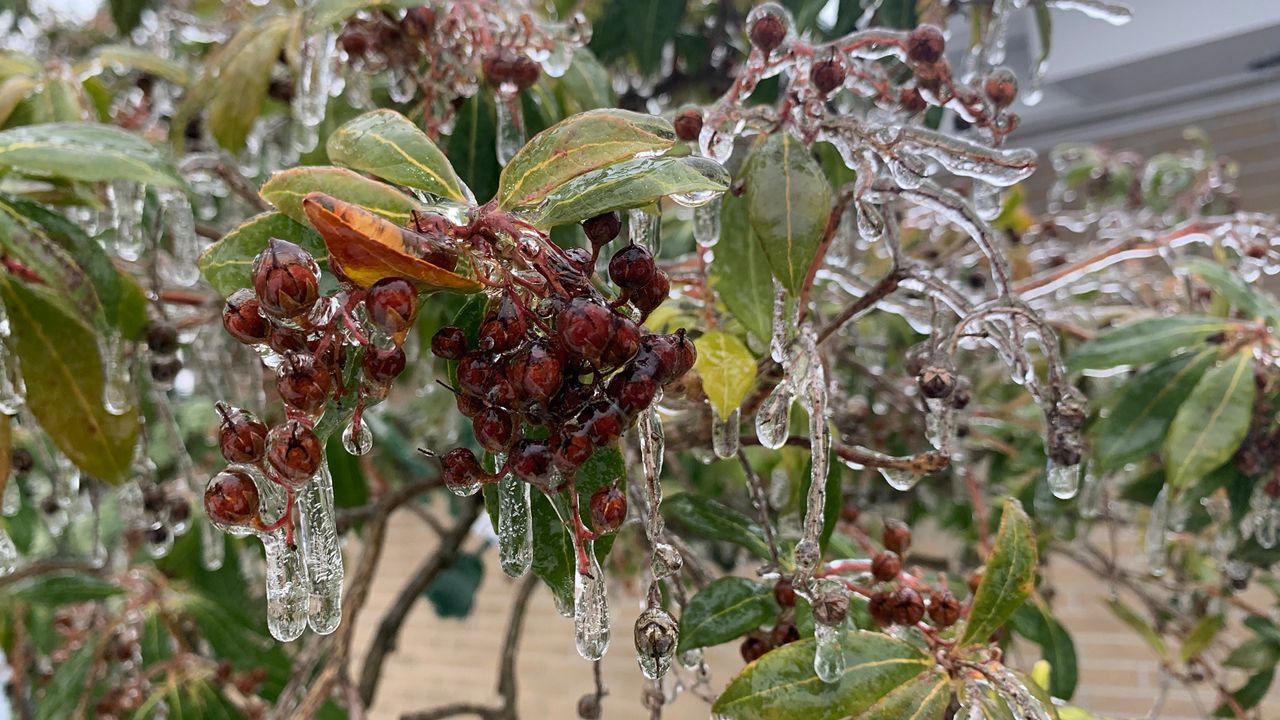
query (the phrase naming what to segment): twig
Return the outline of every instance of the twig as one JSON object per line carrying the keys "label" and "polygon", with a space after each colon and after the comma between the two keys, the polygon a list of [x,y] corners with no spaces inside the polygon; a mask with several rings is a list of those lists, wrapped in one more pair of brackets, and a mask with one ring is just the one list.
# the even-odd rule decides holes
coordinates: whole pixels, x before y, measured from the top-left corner
{"label": "twig", "polygon": [[397,488],[383,495],[376,501],[367,505],[339,510],[336,521],[339,532],[347,530],[355,523],[366,520],[385,510],[389,512],[396,509],[424,493],[441,485],[442,481],[438,477],[414,482]]}
{"label": "twig", "polygon": [[759,476],[755,471],[743,450],[739,448],[737,455],[746,476],[746,483],[752,504],[756,507],[770,553],[772,562],[775,567],[780,567],[780,558],[775,536],[768,510],[768,505]]}
{"label": "twig", "polygon": [[58,572],[68,571],[101,577],[105,574],[102,569],[80,560],[58,559],[50,559],[37,562],[21,568],[6,576],[0,578],[0,589],[31,577]]}
{"label": "twig", "polygon": [[364,659],[358,685],[359,695],[367,706],[371,704],[375,695],[386,656],[396,649],[400,629],[408,615],[425,590],[438,575],[452,564],[456,558],[460,547],[483,506],[477,495],[464,505],[451,530],[443,537],[440,545],[432,555],[423,562],[415,573],[401,589],[395,601],[381,619],[376,634]]}

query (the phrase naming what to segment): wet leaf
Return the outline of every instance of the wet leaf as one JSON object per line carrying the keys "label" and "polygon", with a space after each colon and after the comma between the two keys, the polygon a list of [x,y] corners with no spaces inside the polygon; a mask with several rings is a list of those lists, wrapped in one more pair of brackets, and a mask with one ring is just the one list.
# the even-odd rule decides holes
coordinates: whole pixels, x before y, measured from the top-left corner
{"label": "wet leaf", "polygon": [[44,687],[36,706],[35,720],[62,720],[75,716],[86,682],[99,650],[100,639],[92,633],[83,646],[70,653],[66,659],[54,668],[52,676]]}
{"label": "wet leaf", "polygon": [[716,580],[691,597],[680,619],[678,652],[717,645],[737,638],[775,619],[778,609],[771,587],[744,577],[728,576]]}
{"label": "wet leaf", "polygon": [[1197,276],[1233,306],[1239,309],[1252,318],[1263,318],[1273,322],[1280,318],[1280,308],[1267,293],[1247,282],[1236,273],[1219,264],[1204,258],[1192,258],[1180,264],[1179,269]]}
{"label": "wet leaf", "polygon": [[1074,695],[1078,682],[1078,662],[1074,641],[1066,629],[1053,615],[1047,604],[1038,595],[1021,607],[1011,618],[1011,622],[1016,631],[1029,640],[1040,646],[1043,659],[1049,664],[1049,670],[1047,688],[1054,697],[1068,700]]}
{"label": "wet leaf", "polygon": [[1146,620],[1139,616],[1120,600],[1112,598],[1107,600],[1107,606],[1116,617],[1136,633],[1163,659],[1167,659],[1169,655],[1167,647],[1163,639],[1159,634]]}
{"label": "wet leaf", "polygon": [[88,123],[52,123],[48,124],[22,126],[0,131],[0,166],[27,175],[88,181],[130,180],[154,185],[177,186],[183,184],[169,160],[155,147],[141,137],[112,126]]}
{"label": "wet leaf", "polygon": [[791,294],[799,294],[820,245],[831,211],[831,188],[821,167],[806,147],[788,133],[782,132],[770,136],[758,144],[747,159],[743,171],[748,220],[759,239],[774,275]]}
{"label": "wet leaf", "polygon": [[1038,556],[1035,539],[1029,518],[1018,501],[1011,498],[1004,502],[1000,527],[991,553],[987,559],[981,582],[974,596],[969,616],[959,643],[963,645],[974,643],[985,643],[988,637],[1003,625],[1016,610],[1021,607],[1034,589]]}
{"label": "wet leaf", "polygon": [[[1242,708],[1247,710],[1256,707],[1266,696],[1274,680],[1275,668],[1269,668],[1251,676],[1240,688],[1230,694]],[[1226,703],[1215,709],[1214,717],[1233,718],[1238,717],[1238,713]]]}
{"label": "wet leaf", "polygon": [[719,163],[706,158],[687,156],[678,157],[640,158],[621,162],[583,174],[557,187],[528,216],[531,223],[544,230],[560,225],[577,222],[606,212],[647,206],[669,195],[685,193],[722,192],[728,188],[729,175]]}
{"label": "wet leaf", "polygon": [[716,246],[710,268],[711,281],[717,294],[732,316],[740,321],[757,340],[768,341],[772,336],[774,295],[771,269],[759,239],[747,220],[745,200],[727,192],[722,198],[720,239]]}
{"label": "wet leaf", "polygon": [[754,357],[740,339],[725,332],[713,331],[703,335],[695,340],[697,355],[695,367],[701,377],[704,390],[712,406],[721,418],[725,418],[737,409],[753,385],[756,375],[756,365]]}
{"label": "wet leaf", "polygon": [[124,589],[116,583],[94,576],[75,573],[56,573],[36,576],[20,582],[6,589],[7,600],[22,602],[49,607],[56,607],[68,604],[96,601],[124,593]]}
{"label": "wet leaf", "polygon": [[94,53],[94,60],[105,69],[117,69],[139,71],[166,80],[175,84],[185,86],[191,81],[190,72],[180,64],[137,47],[119,44],[102,46]]}
{"label": "wet leaf", "polygon": [[64,248],[50,239],[43,228],[7,198],[0,198],[0,250],[37,276],[46,284],[64,294],[85,318],[102,324],[102,307],[93,285],[84,271]]}
{"label": "wet leaf", "polygon": [[264,183],[260,191],[261,196],[294,221],[304,224],[309,222],[302,206],[303,198],[310,193],[319,191],[343,201],[357,205],[400,225],[409,225],[413,209],[421,209],[418,203],[407,195],[386,184],[367,178],[346,168],[323,167],[302,167],[276,172]]}
{"label": "wet leaf", "polygon": [[1173,419],[1162,452],[1168,483],[1175,488],[1189,487],[1231,458],[1249,430],[1256,387],[1254,380],[1254,361],[1250,350],[1240,350],[1220,365],[1205,372]]}
{"label": "wet leaf", "polygon": [[225,62],[218,67],[211,81],[216,83],[207,107],[209,128],[219,145],[232,152],[239,152],[245,147],[246,139],[267,98],[273,68],[276,64],[293,22],[288,16],[280,16],[265,21],[246,25],[236,36],[227,44],[237,46],[235,52],[225,57]]}
{"label": "wet leaf", "polygon": [[660,68],[664,47],[673,38],[685,12],[687,0],[627,0],[624,4],[626,9],[624,14],[627,40],[637,65],[642,73],[647,75],[656,73]]}
{"label": "wet leaf", "polygon": [[251,287],[251,271],[254,258],[264,249],[271,238],[277,238],[298,244],[310,253],[320,264],[328,261],[328,251],[318,233],[278,212],[268,212],[254,216],[205,249],[197,263],[205,279],[216,290],[225,297],[242,288]]}
{"label": "wet leaf", "polygon": [[36,79],[26,76],[19,75],[10,77],[0,83],[0,126],[1,128],[21,102],[28,98],[37,85]]}
{"label": "wet leaf", "polygon": [[950,696],[944,675],[938,671],[934,661],[911,645],[878,633],[855,631],[843,635],[840,640],[846,663],[845,673],[837,683],[825,683],[814,674],[813,663],[816,640],[806,639],[794,642],[772,651],[747,666],[728,686],[712,706],[713,715],[726,720],[838,720],[842,718],[900,720],[913,714],[890,715],[885,712],[909,701],[922,711],[913,716],[919,720],[940,720]]}
{"label": "wet leaf", "polygon": [[1069,357],[1068,364],[1073,371],[1088,369],[1106,369],[1125,365],[1136,366],[1165,359],[1179,349],[1200,344],[1212,335],[1228,330],[1237,324],[1217,318],[1184,315],[1140,320],[1106,330],[1090,341],[1079,346]]}
{"label": "wet leaf", "polygon": [[615,103],[614,94],[608,71],[590,50],[584,47],[575,49],[570,66],[559,81],[558,93],[566,115],[570,115],[597,108],[612,107]]}
{"label": "wet leaf", "polygon": [[693,536],[730,542],[743,547],[762,559],[769,559],[770,553],[761,527],[747,516],[710,498],[694,493],[682,493],[664,500],[661,512],[667,521]]}
{"label": "wet leaf", "polygon": [[1210,615],[1202,618],[1194,625],[1183,640],[1180,651],[1180,657],[1183,663],[1186,663],[1203,652],[1214,640],[1225,625],[1224,619],[1219,615]]}
{"label": "wet leaf", "polygon": [[501,173],[497,198],[502,209],[510,209],[539,203],[550,193],[565,182],[591,171],[644,154],[654,154],[665,150],[674,144],[675,134],[669,122],[659,117],[617,109],[598,109],[575,115],[534,136],[511,160]]}
{"label": "wet leaf", "polygon": [[368,288],[379,280],[390,277],[399,277],[413,282],[420,291],[446,290],[463,293],[478,292],[482,287],[480,283],[437,266],[413,254],[409,243],[413,238],[412,232],[356,205],[317,192],[308,195],[302,203],[311,224],[321,235],[329,252],[330,267],[358,286]]}
{"label": "wet leaf", "polygon": [[1091,429],[1095,458],[1101,469],[1116,469],[1145,455],[1158,451],[1177,410],[1190,394],[1205,371],[1216,361],[1216,347],[1206,347],[1198,351],[1181,354],[1157,364],[1133,377],[1123,387],[1109,413]]}
{"label": "wet leaf", "polygon": [[335,130],[328,138],[326,148],[330,161],[348,168],[373,175],[394,184],[420,189],[439,197],[467,204],[475,203],[470,191],[458,177],[444,154],[418,127],[401,114],[391,110],[382,109],[360,115]]}
{"label": "wet leaf", "polygon": [[119,416],[108,413],[103,404],[104,371],[94,330],[80,316],[47,287],[26,285],[8,276],[0,276],[0,291],[12,325],[14,349],[19,358],[27,391],[27,405],[56,446],[85,473],[110,484],[120,483],[128,477],[139,426],[136,409]]}

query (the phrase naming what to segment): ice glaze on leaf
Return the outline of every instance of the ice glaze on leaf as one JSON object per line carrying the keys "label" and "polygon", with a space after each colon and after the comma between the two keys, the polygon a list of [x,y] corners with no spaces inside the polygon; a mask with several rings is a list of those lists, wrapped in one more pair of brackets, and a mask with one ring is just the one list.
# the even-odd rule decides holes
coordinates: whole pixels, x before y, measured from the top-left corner
{"label": "ice glaze on leaf", "polygon": [[744,169],[748,220],[760,241],[775,277],[794,295],[799,293],[821,242],[830,214],[831,188],[821,167],[803,144],[785,131],[770,136],[756,146],[747,160]]}
{"label": "ice glaze on leaf", "polygon": [[162,186],[179,186],[183,184],[172,165],[163,153],[143,138],[113,126],[89,123],[52,123],[17,127],[0,132],[0,168],[34,176],[89,181],[128,180]]}
{"label": "ice glaze on leaf", "polygon": [[328,251],[319,235],[311,228],[297,222],[280,212],[267,212],[251,217],[205,250],[197,262],[206,281],[223,296],[228,296],[239,289],[251,286],[251,271],[254,258],[265,248],[271,238],[278,238],[298,244],[310,253],[320,264],[328,261]]}
{"label": "ice glaze on leaf", "polygon": [[1126,365],[1136,366],[1165,359],[1180,349],[1202,343],[1210,336],[1227,330],[1237,324],[1217,318],[1185,315],[1139,320],[1106,330],[1090,341],[1079,346],[1069,357],[1068,364],[1072,370],[1105,369]]}
{"label": "ice glaze on leaf", "polygon": [[1004,502],[1000,528],[991,553],[987,560],[981,582],[974,596],[969,616],[959,642],[962,645],[985,642],[990,635],[1003,625],[1016,610],[1021,607],[1034,589],[1038,559],[1037,547],[1030,521],[1018,500],[1010,498]]}
{"label": "ice glaze on leaf", "polygon": [[354,204],[401,225],[407,225],[411,220],[412,211],[421,208],[417,202],[395,188],[343,168],[322,166],[318,167],[302,167],[276,172],[261,186],[260,193],[262,197],[283,213],[295,221],[304,224],[309,223],[302,207],[303,198],[310,193],[319,191],[348,203]]}
{"label": "ice glaze on leaf", "polygon": [[355,170],[373,175],[394,184],[421,189],[435,196],[463,203],[475,203],[470,191],[458,177],[445,155],[418,127],[401,114],[392,110],[380,109],[358,116],[335,130],[327,139],[326,148],[330,162]]}

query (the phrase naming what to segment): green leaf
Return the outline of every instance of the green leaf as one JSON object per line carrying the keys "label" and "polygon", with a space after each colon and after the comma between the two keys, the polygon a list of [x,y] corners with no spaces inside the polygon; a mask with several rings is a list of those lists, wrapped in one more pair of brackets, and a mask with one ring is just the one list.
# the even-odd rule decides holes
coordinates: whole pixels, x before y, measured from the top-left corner
{"label": "green leaf", "polygon": [[[1251,676],[1242,687],[1232,692],[1232,696],[1241,707],[1247,710],[1256,707],[1266,696],[1275,677],[1275,668],[1270,668]],[[1214,717],[1234,718],[1239,716],[1228,704],[1224,703],[1214,711]]]}
{"label": "green leaf", "polygon": [[452,564],[442,570],[435,579],[424,591],[423,595],[432,605],[438,617],[445,618],[464,618],[470,615],[474,604],[476,594],[483,579],[484,567],[480,557],[474,554],[460,554]]}
{"label": "green leaf", "polygon": [[637,65],[643,74],[652,75],[660,69],[664,48],[673,37],[685,13],[687,0],[627,0],[625,14],[626,38]]}
{"label": "green leaf", "polygon": [[716,292],[732,316],[739,320],[756,339],[765,342],[772,338],[773,316],[773,290],[771,269],[763,247],[747,219],[747,205],[745,199],[726,192],[722,197],[720,238],[710,266],[711,281]]}
{"label": "green leaf", "polygon": [[1224,619],[1219,615],[1210,615],[1202,618],[1194,625],[1182,642],[1180,653],[1181,660],[1184,664],[1202,653],[1218,635],[1225,625]]}
{"label": "green leaf", "polygon": [[677,157],[639,158],[618,163],[586,173],[564,183],[548,194],[546,198],[529,216],[530,222],[541,229],[577,222],[606,212],[648,206],[665,196],[683,193],[722,192],[728,188],[729,175],[719,163],[703,157]]}
{"label": "green leaf", "polygon": [[225,58],[225,62],[218,67],[212,81],[216,83],[208,108],[208,122],[210,131],[221,146],[234,153],[242,150],[250,130],[261,112],[268,95],[272,72],[293,23],[289,17],[281,16],[258,23],[247,24],[237,34],[229,43],[237,46],[238,50]]}
{"label": "green leaf", "polygon": [[575,115],[534,136],[511,160],[501,173],[497,198],[501,209],[507,210],[540,203],[548,194],[567,181],[591,171],[644,154],[655,154],[671,147],[676,140],[671,123],[662,118],[618,109],[597,109]]}
{"label": "green leaf", "polygon": [[158,77],[178,85],[185,86],[191,81],[190,72],[180,64],[137,47],[126,45],[106,45],[97,49],[94,55],[96,63],[106,69],[134,70]]}
{"label": "green leaf", "polygon": [[[713,705],[712,714],[725,720],[839,720],[843,718],[893,720],[940,720],[951,696],[944,676],[931,658],[906,643],[878,633],[855,631],[843,635],[840,641],[845,657],[845,672],[837,683],[824,683],[813,671],[815,640],[806,639],[791,643],[768,653],[745,668],[728,686]],[[893,716],[884,711],[899,706],[905,699],[915,703],[914,711]]]}
{"label": "green leaf", "polygon": [[1221,265],[1204,258],[1192,258],[1178,265],[1180,270],[1196,275],[1233,306],[1239,309],[1252,318],[1263,318],[1273,321],[1280,319],[1280,308],[1268,294],[1247,282],[1240,276]]}
{"label": "green leaf", "polygon": [[30,578],[6,589],[6,599],[43,606],[52,607],[75,603],[97,601],[124,593],[123,587],[99,577],[82,574],[66,573],[55,573]]}
{"label": "green leaf", "polygon": [[1207,371],[1178,410],[1171,425],[1162,452],[1168,482],[1175,488],[1188,487],[1231,458],[1247,434],[1251,420],[1256,386],[1254,380],[1254,361],[1250,350],[1241,350],[1220,365]]}
{"label": "green leaf", "polygon": [[1074,695],[1078,682],[1078,662],[1074,641],[1063,625],[1052,615],[1052,611],[1042,599],[1035,595],[1031,601],[1025,604],[1011,617],[1011,623],[1018,633],[1040,646],[1043,659],[1048,662],[1050,669],[1048,690],[1055,697],[1068,700]]}
{"label": "green leaf", "polygon": [[0,166],[27,175],[89,181],[129,180],[160,186],[179,186],[183,183],[166,157],[155,147],[141,137],[112,126],[88,123],[53,123],[16,127],[0,132]]}
{"label": "green leaf", "polygon": [[1262,637],[1254,637],[1233,648],[1223,663],[1225,666],[1250,670],[1258,670],[1273,667],[1280,662],[1280,645]]}
{"label": "green leaf", "polygon": [[325,262],[328,257],[327,249],[318,234],[308,226],[303,225],[278,212],[267,212],[252,217],[207,248],[199,258],[198,265],[202,274],[212,287],[225,297],[239,289],[251,286],[251,269],[254,258],[264,249],[271,238],[277,238],[296,243],[311,253],[318,262]]}
{"label": "green leaf", "polygon": [[445,155],[421,130],[404,116],[394,111],[382,109],[360,115],[336,129],[328,138],[326,148],[329,159],[336,164],[373,175],[394,184],[420,189],[439,197],[466,204],[475,203],[470,191],[457,176]]}
{"label": "green leaf", "polygon": [[1037,62],[1042,64],[1046,62],[1051,51],[1052,43],[1052,14],[1044,0],[1034,0],[1033,9],[1036,25],[1040,51]]}
{"label": "green leaf", "polygon": [[4,125],[19,104],[26,100],[37,86],[36,80],[27,76],[18,75],[7,78],[0,83],[0,128]]}
{"label": "green leaf", "polygon": [[1038,556],[1034,534],[1028,517],[1018,501],[1011,498],[1004,502],[1000,527],[993,549],[987,560],[983,577],[975,594],[969,616],[959,643],[963,645],[986,642],[987,638],[1003,625],[1016,610],[1021,607],[1034,589]]}
{"label": "green leaf", "polygon": [[695,367],[702,379],[703,388],[712,406],[721,418],[726,418],[737,409],[750,390],[756,377],[756,362],[747,347],[735,336],[720,331],[711,331],[694,340],[697,353]]}
{"label": "green leaf", "polygon": [[27,405],[55,445],[85,473],[111,484],[120,483],[129,477],[139,423],[136,409],[119,416],[108,413],[103,404],[104,373],[96,336],[92,328],[47,287],[26,285],[7,276],[0,276],[0,292],[12,326],[13,347],[20,361],[27,392]]}
{"label": "green leaf", "polygon": [[680,619],[678,652],[717,645],[737,638],[775,619],[778,609],[771,587],[744,577],[728,576],[716,580],[691,597]]}
{"label": "green leaf", "polygon": [[1139,616],[1119,599],[1111,598],[1107,600],[1107,606],[1117,618],[1132,629],[1137,634],[1163,659],[1169,659],[1168,648],[1158,632],[1145,620]]}
{"label": "green leaf", "polygon": [[311,192],[320,191],[344,201],[358,205],[397,224],[406,225],[411,221],[412,210],[421,209],[415,200],[387,184],[372,180],[345,168],[320,166],[295,168],[274,173],[260,189],[261,196],[290,218],[301,224],[310,226],[302,207],[302,199]]}
{"label": "green leaf", "polygon": [[1179,407],[1190,394],[1203,374],[1216,361],[1217,347],[1206,347],[1198,351],[1181,354],[1160,362],[1130,379],[1123,387],[1109,413],[1091,428],[1095,458],[1101,469],[1115,469],[1144,456],[1158,451]]}
{"label": "green leaf", "polygon": [[616,103],[609,73],[592,52],[584,47],[575,49],[570,66],[560,79],[558,89],[561,104],[566,116],[598,108],[611,107]]}
{"label": "green leaf", "polygon": [[667,521],[692,536],[731,542],[744,548],[763,559],[770,558],[770,552],[761,527],[747,516],[712,499],[696,493],[682,493],[663,500],[662,513]]}
{"label": "green leaf", "polygon": [[83,646],[70,653],[66,659],[56,665],[52,675],[35,705],[35,720],[63,720],[74,716],[83,694],[87,679],[96,659],[101,639],[92,633]]}
{"label": "green leaf", "polygon": [[1237,324],[1217,318],[1185,315],[1140,320],[1107,330],[1092,340],[1079,346],[1070,356],[1068,364],[1073,371],[1085,369],[1107,369],[1124,365],[1136,366],[1165,359],[1181,348],[1201,344],[1211,336],[1228,330]]}
{"label": "green leaf", "polygon": [[152,4],[152,0],[110,0],[109,4],[112,19],[120,36],[127,36],[139,25],[143,12]]}
{"label": "green leaf", "polygon": [[101,302],[92,283],[70,253],[53,241],[39,224],[6,200],[0,198],[0,250],[39,277],[46,285],[60,293],[79,310],[82,317],[98,322],[103,318]]}
{"label": "green leaf", "polygon": [[793,296],[799,294],[821,243],[831,210],[831,188],[821,167],[806,147],[788,133],[781,132],[770,136],[758,144],[747,159],[743,170],[748,221],[759,239],[774,275]]}
{"label": "green leaf", "polygon": [[490,93],[480,92],[468,99],[457,112],[454,129],[446,148],[446,153],[454,169],[478,197],[489,198],[497,192],[499,176],[502,170],[498,162],[494,139],[496,131],[495,106]]}

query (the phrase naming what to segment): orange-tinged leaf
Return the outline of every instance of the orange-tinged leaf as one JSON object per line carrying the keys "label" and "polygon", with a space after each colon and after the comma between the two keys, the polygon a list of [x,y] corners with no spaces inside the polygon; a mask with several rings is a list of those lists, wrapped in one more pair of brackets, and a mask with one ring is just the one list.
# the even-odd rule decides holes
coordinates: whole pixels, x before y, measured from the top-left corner
{"label": "orange-tinged leaf", "polygon": [[302,206],[309,221],[322,237],[329,252],[329,266],[358,286],[367,288],[383,278],[398,277],[413,282],[421,291],[442,290],[464,293],[478,292],[483,287],[480,283],[432,263],[412,253],[408,244],[418,238],[417,234],[356,205],[342,201],[320,192],[311,192],[303,199]]}

